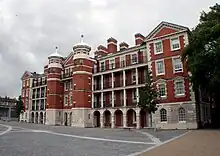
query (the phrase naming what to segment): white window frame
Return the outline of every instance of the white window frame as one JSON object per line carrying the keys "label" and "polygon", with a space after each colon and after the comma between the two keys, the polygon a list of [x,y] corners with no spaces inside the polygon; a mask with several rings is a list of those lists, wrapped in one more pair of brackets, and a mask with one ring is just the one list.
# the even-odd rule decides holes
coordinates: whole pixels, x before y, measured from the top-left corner
{"label": "white window frame", "polygon": [[164,87],[165,91],[165,95],[164,96],[160,96],[160,98],[164,99],[167,98],[167,89],[166,82],[159,82],[157,83],[158,93],[160,92],[160,85],[164,85],[165,89]]}
{"label": "white window frame", "polygon": [[[105,71],[105,61],[101,61],[103,62],[100,62],[100,71],[102,71],[100,72]],[[103,65],[103,71],[102,69],[102,63]]]}
{"label": "white window frame", "polygon": [[[160,54],[164,53],[163,52],[163,44],[162,40],[158,41],[155,41],[154,44],[154,53],[155,55]],[[159,43],[161,44],[161,51],[159,52],[156,51],[156,44]]]}
{"label": "white window frame", "polygon": [[[136,53],[132,53],[131,55],[130,53],[131,64],[137,64],[138,62],[138,54]],[[135,56],[136,54],[136,62],[133,62],[133,58],[132,60],[134,54]]]}
{"label": "white window frame", "polygon": [[[186,110],[182,107],[181,106],[178,110],[178,119],[179,123],[186,123]],[[180,111],[183,110],[183,112]]]}
{"label": "white window frame", "polygon": [[[185,82],[183,78],[182,79],[178,79],[174,80],[174,87],[175,93],[175,97],[181,97],[185,96]],[[178,93],[177,95],[177,87],[176,83],[178,82],[182,82],[183,84],[183,93]]]}
{"label": "white window frame", "polygon": [[[179,36],[174,37],[170,38],[170,43],[171,51],[179,50],[181,47],[180,43],[180,39]],[[173,40],[175,40],[175,39],[179,40],[176,42],[180,45],[179,46],[178,48],[173,48],[174,42],[173,44]]]}
{"label": "white window frame", "polygon": [[[162,60],[156,60],[155,62],[155,66],[156,74],[157,76],[161,75],[165,75],[165,68],[164,59],[160,59]],[[157,63],[159,62],[163,62],[163,73],[158,73],[158,67]]]}
{"label": "white window frame", "polygon": [[[160,108],[160,122],[163,123],[167,123],[168,120],[167,111],[166,109],[162,108],[161,110]],[[164,116],[166,115],[166,120],[162,120],[162,115]],[[165,112],[166,113],[162,114],[162,111],[164,111],[165,110]]]}
{"label": "white window frame", "polygon": [[[183,64],[181,60],[181,57],[179,56],[175,57],[172,58],[173,74],[174,73],[179,73],[183,72]],[[175,61],[174,60],[176,59],[180,59],[181,68],[177,69],[175,69]]]}
{"label": "white window frame", "polygon": [[71,80],[69,84],[70,90],[72,90],[73,86],[72,82]]}
{"label": "white window frame", "polygon": [[73,104],[72,95],[70,95],[69,104],[72,105]]}
{"label": "white window frame", "polygon": [[68,91],[69,89],[69,84],[67,80],[65,83],[65,91]]}
{"label": "white window frame", "polygon": [[133,102],[137,102],[137,93],[135,88],[132,92],[132,100]]}
{"label": "white window frame", "polygon": [[126,62],[124,61],[126,60],[125,57],[126,59],[125,55],[124,55],[120,57],[120,67],[125,67],[126,66]]}
{"label": "white window frame", "polygon": [[115,58],[111,59],[109,61],[109,69],[114,69],[115,67]]}
{"label": "white window frame", "polygon": [[136,70],[132,70],[132,82],[135,82],[136,84]]}
{"label": "white window frame", "polygon": [[67,106],[68,104],[68,95],[64,95],[64,105]]}

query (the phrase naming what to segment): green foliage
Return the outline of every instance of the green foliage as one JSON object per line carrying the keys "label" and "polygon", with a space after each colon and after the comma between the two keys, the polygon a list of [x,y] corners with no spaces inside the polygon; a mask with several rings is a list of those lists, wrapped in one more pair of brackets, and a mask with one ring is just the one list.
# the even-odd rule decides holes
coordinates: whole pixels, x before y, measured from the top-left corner
{"label": "green foliage", "polygon": [[202,12],[200,19],[200,23],[196,27],[191,33],[189,39],[189,44],[184,50],[182,57],[183,60],[186,60],[187,64],[187,69],[192,73],[191,80],[193,83],[193,88],[196,89],[200,86],[203,88],[205,88],[214,94],[219,92],[220,82],[220,4],[216,4],[212,7],[210,7],[210,11],[208,13]]}
{"label": "green foliage", "polygon": [[146,110],[150,113],[152,112],[153,114],[157,109],[156,103],[157,105],[158,103],[158,94],[156,89],[154,85],[153,84],[153,80],[151,75],[152,75],[150,71],[149,72],[147,68],[146,79],[146,85],[142,88],[140,90],[139,104],[138,102],[139,107],[140,107]]}
{"label": "green foliage", "polygon": [[21,111],[25,110],[24,109],[23,101],[22,100],[20,95],[16,104],[16,113],[18,118],[19,118]]}

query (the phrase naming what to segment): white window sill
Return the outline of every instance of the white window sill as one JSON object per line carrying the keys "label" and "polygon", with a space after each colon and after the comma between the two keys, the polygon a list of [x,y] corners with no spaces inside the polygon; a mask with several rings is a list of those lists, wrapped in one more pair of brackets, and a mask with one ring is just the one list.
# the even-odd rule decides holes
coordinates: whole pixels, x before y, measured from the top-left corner
{"label": "white window sill", "polygon": [[179,121],[179,123],[186,123],[186,121]]}
{"label": "white window sill", "polygon": [[169,122],[165,121],[167,122],[164,121],[159,123],[163,124],[167,124]]}
{"label": "white window sill", "polygon": [[179,70],[181,71],[175,71],[174,69],[174,73],[182,73],[183,71],[183,69]]}
{"label": "white window sill", "polygon": [[178,94],[176,95],[175,96],[175,97],[180,98],[181,97],[185,97],[185,94]]}
{"label": "white window sill", "polygon": [[161,99],[166,99],[168,97],[166,96],[160,96]]}
{"label": "white window sill", "polygon": [[163,53],[163,51],[159,52],[153,54],[158,55]]}
{"label": "white window sill", "polygon": [[179,48],[171,49],[171,51],[176,51],[181,49],[180,46]]}
{"label": "white window sill", "polygon": [[164,74],[166,73],[162,73],[158,74],[157,72],[156,76],[166,75]]}

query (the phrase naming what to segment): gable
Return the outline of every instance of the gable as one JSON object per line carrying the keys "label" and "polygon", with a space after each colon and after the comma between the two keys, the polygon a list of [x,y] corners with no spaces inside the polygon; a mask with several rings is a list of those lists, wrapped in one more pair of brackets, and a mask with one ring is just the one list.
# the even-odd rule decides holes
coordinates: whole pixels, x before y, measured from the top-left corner
{"label": "gable", "polygon": [[73,53],[71,52],[66,59],[65,58],[63,65],[64,63],[64,67],[65,66],[69,65],[73,63]]}
{"label": "gable", "polygon": [[162,36],[170,34],[177,32],[177,30],[164,26],[165,27],[160,28],[162,29],[158,31],[152,38],[156,38]]}
{"label": "gable", "polygon": [[177,32],[184,31],[188,31],[190,30],[186,27],[171,23],[165,22],[161,22],[155,29],[154,28],[152,32],[151,30],[151,33],[147,36],[145,40],[149,40],[162,36],[171,34]]}
{"label": "gable", "polygon": [[27,78],[31,76],[31,73],[27,71],[25,71],[21,78],[22,80]]}

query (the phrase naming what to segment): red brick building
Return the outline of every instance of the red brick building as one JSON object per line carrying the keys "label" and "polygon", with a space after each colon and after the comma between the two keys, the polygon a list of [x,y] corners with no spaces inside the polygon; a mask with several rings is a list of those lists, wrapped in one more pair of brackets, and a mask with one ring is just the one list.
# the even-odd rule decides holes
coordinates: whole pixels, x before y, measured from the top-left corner
{"label": "red brick building", "polygon": [[[122,42],[118,45],[118,41],[112,37],[107,40],[107,46],[102,45],[98,46],[95,52],[95,58],[90,57],[91,47],[83,42],[77,44],[73,46],[73,51],[66,57],[61,56],[57,51],[48,57],[49,63],[44,68],[44,74],[36,76],[25,76],[30,72],[26,72],[22,78],[23,82],[23,91],[27,91],[26,80],[30,77],[35,80],[40,81],[44,78],[46,85],[44,89],[40,88],[39,93],[44,93],[46,99],[43,100],[44,106],[44,110],[34,110],[30,108],[36,108],[37,101],[33,103],[32,96],[38,93],[33,92],[30,86],[29,103],[26,102],[27,122],[43,123],[53,125],[64,125],[84,127],[110,127],[114,128],[125,127],[134,127],[139,128],[156,126],[167,129],[174,128],[197,128],[195,101],[195,97],[190,84],[185,66],[181,61],[181,54],[184,48],[188,43],[188,37],[189,29],[185,27],[170,23],[162,22],[146,37],[138,33],[134,35],[135,45],[131,47],[126,43]],[[153,75],[153,79],[157,86],[161,99],[158,105],[158,110],[153,116],[153,125],[150,125],[150,117],[149,113],[142,110],[137,106],[140,88],[144,86],[147,67],[151,70]],[[23,98],[27,99],[25,92]]]}

